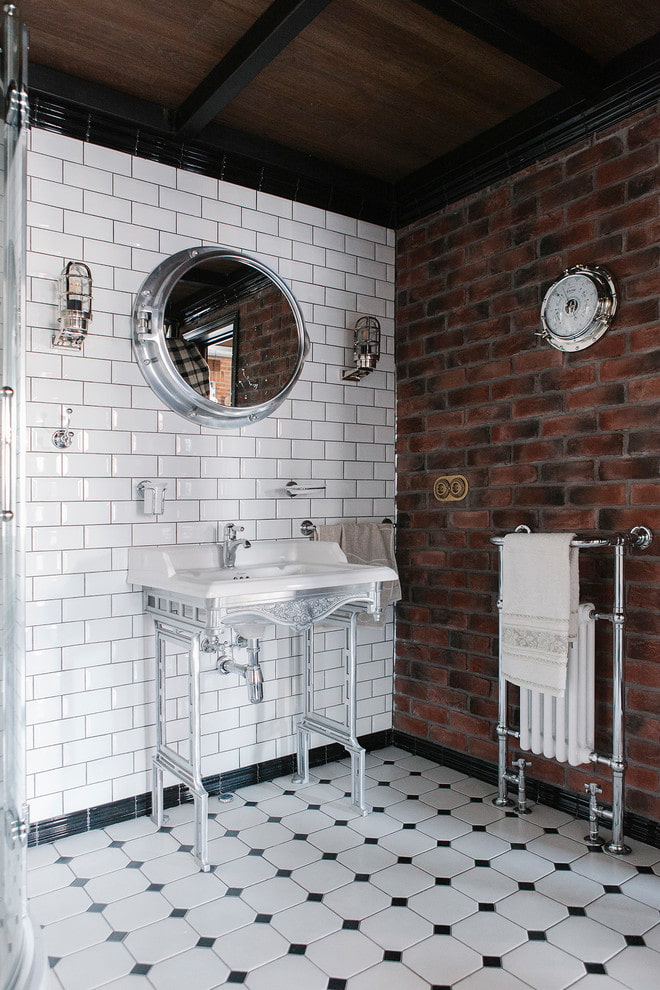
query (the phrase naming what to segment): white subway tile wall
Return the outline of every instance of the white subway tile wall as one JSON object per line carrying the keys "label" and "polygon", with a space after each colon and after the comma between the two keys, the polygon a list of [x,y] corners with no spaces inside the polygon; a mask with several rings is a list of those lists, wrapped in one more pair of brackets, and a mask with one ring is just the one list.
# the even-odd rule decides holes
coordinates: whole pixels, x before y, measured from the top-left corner
{"label": "white subway tile wall", "polygon": [[[28,697],[29,797],[33,822],[149,791],[154,728],[153,637],[139,591],[126,583],[127,550],[131,546],[212,541],[225,521],[240,523],[249,539],[299,537],[301,522],[394,517],[394,233],[390,229],[35,129],[28,158],[28,526]],[[226,246],[252,253],[286,279],[303,310],[312,346],[300,382],[274,417],[246,429],[217,432],[191,425],[162,406],[143,379],[131,352],[132,299],[144,278],[167,254],[198,244]],[[202,700],[204,774],[219,773],[295,752],[295,722],[301,710],[301,648],[298,636],[274,629],[263,645],[264,703],[253,707],[237,677],[216,675],[210,655]],[[360,627],[358,730],[366,734],[391,727],[393,622],[382,628]],[[82,353],[59,352],[50,347],[56,320],[56,280],[66,260],[83,260],[92,267],[95,315]],[[379,369],[360,385],[342,383],[341,374],[352,358],[352,328],[358,315],[377,315],[383,330]],[[317,634],[317,694],[331,716],[342,700],[342,634],[330,630]],[[145,477],[167,482],[165,512],[157,518],[143,515],[135,487]],[[50,441],[66,407],[72,407],[73,446],[58,452]],[[291,500],[283,493],[287,480],[324,482],[327,490]]]}

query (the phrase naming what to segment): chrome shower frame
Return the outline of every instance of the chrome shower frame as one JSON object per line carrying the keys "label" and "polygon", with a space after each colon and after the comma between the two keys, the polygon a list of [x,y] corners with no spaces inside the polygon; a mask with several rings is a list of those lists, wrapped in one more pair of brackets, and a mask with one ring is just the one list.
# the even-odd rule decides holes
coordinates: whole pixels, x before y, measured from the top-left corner
{"label": "chrome shower frame", "polygon": [[[623,840],[625,758],[624,739],[624,641],[625,609],[624,584],[624,555],[626,550],[647,550],[654,539],[651,530],[644,526],[635,526],[629,532],[596,538],[574,538],[570,545],[580,550],[611,548],[614,554],[613,605],[610,613],[597,612],[594,619],[612,622],[612,670],[613,688],[612,751],[610,756],[604,756],[592,751],[589,758],[592,763],[609,767],[612,774],[612,809],[607,809],[596,804],[595,791],[591,791],[590,811],[591,829],[587,841],[595,841],[594,821],[599,818],[611,823],[611,841],[604,846],[608,852],[619,855],[630,853],[630,849]],[[507,744],[509,738],[520,739],[520,732],[508,726],[507,681],[502,673],[502,552],[504,537],[493,537],[490,542],[499,548],[499,591],[497,604],[499,619],[498,674],[498,796],[494,802],[497,806],[508,807],[513,803],[508,796],[508,784],[513,781],[513,775],[507,769]],[[515,532],[531,532],[528,526],[520,526]]]}

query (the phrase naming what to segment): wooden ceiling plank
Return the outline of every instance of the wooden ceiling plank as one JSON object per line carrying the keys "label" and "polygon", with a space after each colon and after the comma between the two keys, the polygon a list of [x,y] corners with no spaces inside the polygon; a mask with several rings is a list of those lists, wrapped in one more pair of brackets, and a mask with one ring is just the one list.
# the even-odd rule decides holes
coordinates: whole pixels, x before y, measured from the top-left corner
{"label": "wooden ceiling plank", "polygon": [[181,105],[175,116],[175,130],[181,136],[192,137],[200,133],[228,103],[308,25],[332,0],[275,0]]}
{"label": "wooden ceiling plank", "polygon": [[602,69],[592,57],[501,0],[494,4],[491,0],[413,0],[419,5],[528,66],[547,78],[552,79],[571,91],[584,95],[596,95],[602,87]]}

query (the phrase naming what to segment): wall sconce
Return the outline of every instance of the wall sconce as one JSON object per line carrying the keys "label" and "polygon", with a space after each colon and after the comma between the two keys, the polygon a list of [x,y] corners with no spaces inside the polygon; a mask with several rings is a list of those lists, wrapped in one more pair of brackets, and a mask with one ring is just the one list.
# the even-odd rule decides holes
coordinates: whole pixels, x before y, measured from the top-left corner
{"label": "wall sconce", "polygon": [[92,316],[92,279],[89,267],[83,263],[71,261],[67,264],[60,276],[58,282],[58,320],[60,328],[52,333],[52,345],[81,350]]}
{"label": "wall sconce", "polygon": [[354,346],[353,357],[355,368],[346,370],[341,378],[346,381],[359,381],[374,370],[380,357],[380,342],[381,330],[379,320],[372,316],[364,316],[357,320],[354,331]]}

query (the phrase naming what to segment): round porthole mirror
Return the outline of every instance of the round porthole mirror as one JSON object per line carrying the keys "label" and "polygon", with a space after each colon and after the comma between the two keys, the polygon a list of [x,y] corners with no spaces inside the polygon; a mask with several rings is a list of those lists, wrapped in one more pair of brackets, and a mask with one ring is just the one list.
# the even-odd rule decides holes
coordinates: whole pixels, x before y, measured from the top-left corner
{"label": "round porthole mirror", "polygon": [[148,276],[138,292],[133,311],[133,341],[136,357],[145,379],[161,400],[173,411],[196,424],[222,429],[253,424],[273,413],[287,397],[300,376],[309,344],[302,313],[290,289],[277,274],[255,259],[225,248],[199,247],[178,252],[165,260]]}

